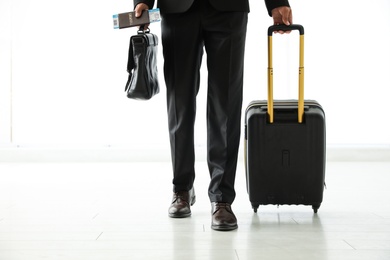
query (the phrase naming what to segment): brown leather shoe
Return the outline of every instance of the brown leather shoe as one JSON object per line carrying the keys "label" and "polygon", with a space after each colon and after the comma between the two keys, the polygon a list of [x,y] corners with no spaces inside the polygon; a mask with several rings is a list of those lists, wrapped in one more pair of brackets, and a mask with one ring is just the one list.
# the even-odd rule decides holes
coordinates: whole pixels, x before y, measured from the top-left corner
{"label": "brown leather shoe", "polygon": [[196,199],[194,188],[193,188],[189,191],[182,191],[176,192],[173,194],[172,203],[168,210],[169,216],[169,217],[176,218],[183,218],[188,217],[191,215],[191,211],[190,206],[191,206],[195,203]]}
{"label": "brown leather shoe", "polygon": [[228,231],[233,230],[238,228],[237,221],[237,220],[233,212],[229,203],[213,202],[212,203],[212,223],[211,228],[215,230],[222,231]]}

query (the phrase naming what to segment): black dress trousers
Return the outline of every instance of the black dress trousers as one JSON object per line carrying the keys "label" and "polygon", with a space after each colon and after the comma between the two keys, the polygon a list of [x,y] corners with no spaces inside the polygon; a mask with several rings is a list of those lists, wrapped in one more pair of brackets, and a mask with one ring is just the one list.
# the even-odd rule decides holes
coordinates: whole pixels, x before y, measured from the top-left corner
{"label": "black dress trousers", "polygon": [[172,14],[162,14],[162,38],[164,61],[164,73],[167,90],[167,105],[173,169],[173,181],[174,191],[188,190],[192,188],[195,177],[194,127],[196,111],[196,99],[199,88],[201,63],[204,49],[207,54],[208,84],[207,101],[207,151],[208,165],[211,179],[209,189],[209,197],[211,202],[222,202],[233,203],[235,196],[234,186],[240,137],[245,42],[248,12],[221,12],[214,9],[207,0],[196,0],[193,5],[186,13]]}

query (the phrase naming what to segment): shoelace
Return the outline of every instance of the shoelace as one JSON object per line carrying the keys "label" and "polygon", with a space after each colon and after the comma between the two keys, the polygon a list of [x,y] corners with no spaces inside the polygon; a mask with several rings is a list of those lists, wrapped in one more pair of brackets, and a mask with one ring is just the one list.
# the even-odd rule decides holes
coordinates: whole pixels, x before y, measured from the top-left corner
{"label": "shoelace", "polygon": [[219,211],[219,210],[224,208],[225,209],[229,212],[231,212],[230,208],[230,204],[229,203],[225,203],[219,202],[215,204],[215,209],[213,213],[214,214]]}
{"label": "shoelace", "polygon": [[175,191],[174,196],[173,202],[175,202],[179,200],[179,199],[187,203],[188,203],[188,199],[186,197],[184,193],[180,192],[176,192]]}
{"label": "shoelace", "polygon": [[230,204],[229,203],[225,203],[219,202],[217,203],[216,203],[215,207],[218,208],[229,208],[230,206]]}

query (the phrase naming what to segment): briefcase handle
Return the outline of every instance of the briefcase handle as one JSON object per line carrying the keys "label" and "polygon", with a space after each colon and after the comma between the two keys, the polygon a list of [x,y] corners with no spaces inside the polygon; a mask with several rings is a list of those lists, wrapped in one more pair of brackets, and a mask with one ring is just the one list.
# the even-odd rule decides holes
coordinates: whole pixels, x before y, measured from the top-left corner
{"label": "briefcase handle", "polygon": [[303,122],[304,106],[304,29],[302,25],[296,24],[288,25],[273,25],[268,28],[268,103],[267,110],[269,118],[269,122],[273,123],[274,119],[274,115],[273,102],[274,104],[273,95],[273,59],[272,55],[273,51],[272,46],[272,35],[274,31],[283,31],[298,30],[300,34],[300,38],[299,43],[300,43],[299,52],[299,79],[298,108],[298,122],[301,123]]}
{"label": "briefcase handle", "polygon": [[145,31],[145,25],[141,25],[138,30],[137,33],[140,34],[150,33],[150,29],[148,27]]}

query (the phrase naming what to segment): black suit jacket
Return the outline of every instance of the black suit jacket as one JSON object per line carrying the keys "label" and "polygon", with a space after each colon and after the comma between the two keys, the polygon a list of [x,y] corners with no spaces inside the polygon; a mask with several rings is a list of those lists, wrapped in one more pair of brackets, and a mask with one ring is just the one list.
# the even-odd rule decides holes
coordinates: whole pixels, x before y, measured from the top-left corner
{"label": "black suit jacket", "polygon": [[[186,11],[190,8],[194,1],[195,0],[157,0],[157,6],[160,10],[161,13],[182,13]],[[212,5],[219,11],[225,11],[230,12],[228,11],[239,12],[249,12],[249,0],[209,0]],[[271,10],[276,7],[285,6],[289,6],[288,0],[265,0],[266,6],[270,15],[271,15]],[[151,10],[154,6],[155,0],[134,0],[134,6],[140,3],[144,3],[148,5]]]}

